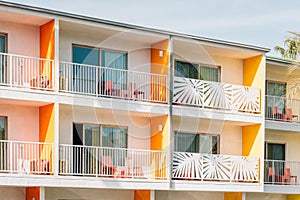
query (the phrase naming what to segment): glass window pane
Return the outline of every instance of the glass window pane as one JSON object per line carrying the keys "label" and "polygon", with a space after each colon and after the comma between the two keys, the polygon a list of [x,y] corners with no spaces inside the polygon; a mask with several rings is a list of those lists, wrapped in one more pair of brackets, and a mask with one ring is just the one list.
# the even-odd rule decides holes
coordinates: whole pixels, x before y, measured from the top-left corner
{"label": "glass window pane", "polygon": [[112,69],[103,69],[101,77],[104,82],[107,80],[112,80],[114,89],[118,89],[125,88],[127,89],[127,71],[123,71],[128,69],[127,68],[127,53],[116,52],[110,51],[104,51],[103,49],[101,56],[101,66],[109,68],[114,68]]}
{"label": "glass window pane", "polygon": [[6,135],[7,133],[6,134],[7,128],[6,126],[7,120],[5,117],[0,117],[0,140],[4,140],[6,139]]}
{"label": "glass window pane", "polygon": [[[4,55],[0,55],[0,83],[5,83],[7,82],[6,73],[7,75],[6,57]],[[0,35],[0,53],[6,53],[6,44],[7,40],[5,39],[7,39],[6,35]]]}
{"label": "glass window pane", "polygon": [[122,128],[108,127],[104,127],[103,125],[102,130],[102,146],[105,147],[112,147],[123,148],[127,148],[127,128]]}
{"label": "glass window pane", "polygon": [[85,136],[85,145],[88,146],[100,146],[100,133],[99,126],[84,126]]}
{"label": "glass window pane", "polygon": [[175,76],[187,78],[198,79],[198,65],[190,63],[178,61],[176,61],[175,66]]}
{"label": "glass window pane", "polygon": [[[77,92],[88,93],[96,94],[96,77],[97,76],[95,67],[87,66],[83,66],[74,64],[73,67],[72,73],[73,81],[73,90]],[[91,65],[98,66],[99,64],[99,50],[97,49],[85,47],[75,46],[74,44],[73,49],[73,61],[74,63]]]}
{"label": "glass window pane", "polygon": [[277,82],[267,81],[267,95],[269,95],[266,100],[267,107],[265,108],[268,108],[267,113],[272,113],[272,107],[275,106],[277,107],[278,111],[278,113],[285,113],[286,101],[283,97],[285,97],[286,93],[286,83],[281,83]]}
{"label": "glass window pane", "polygon": [[75,46],[74,44],[73,49],[73,62],[75,63],[91,65],[99,66],[99,50],[94,48],[85,47]]}
{"label": "glass window pane", "polygon": [[175,135],[175,151],[180,152],[190,152],[195,153],[199,152],[199,148],[198,143],[199,145],[198,135],[196,134],[190,134],[186,133],[176,132]]}
{"label": "glass window pane", "polygon": [[219,136],[204,135],[200,135],[200,153],[211,154],[218,154],[219,152]]}
{"label": "glass window pane", "polygon": [[200,80],[204,80],[208,81],[219,82],[219,68],[217,67],[211,67],[205,66],[201,66],[200,69]]}

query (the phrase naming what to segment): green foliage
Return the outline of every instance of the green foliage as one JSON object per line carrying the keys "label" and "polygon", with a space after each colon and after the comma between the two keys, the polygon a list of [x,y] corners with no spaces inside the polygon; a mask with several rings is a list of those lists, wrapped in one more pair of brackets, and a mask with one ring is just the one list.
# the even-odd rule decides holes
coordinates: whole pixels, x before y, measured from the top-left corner
{"label": "green foliage", "polygon": [[283,42],[285,47],[277,46],[274,47],[275,51],[279,52],[283,58],[287,58],[290,59],[295,60],[298,58],[300,51],[300,33],[297,33],[292,31],[288,31],[288,33],[291,35]]}

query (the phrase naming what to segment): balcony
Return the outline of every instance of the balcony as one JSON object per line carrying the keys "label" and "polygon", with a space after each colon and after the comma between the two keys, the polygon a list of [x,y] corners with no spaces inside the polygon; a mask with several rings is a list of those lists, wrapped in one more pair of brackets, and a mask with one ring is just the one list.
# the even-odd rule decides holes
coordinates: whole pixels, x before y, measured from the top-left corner
{"label": "balcony", "polygon": [[260,89],[246,86],[236,85],[217,82],[213,82],[194,79],[185,78],[179,77],[174,77],[174,92],[173,103],[175,104],[192,106],[204,108],[210,108],[234,112],[260,113],[261,111],[260,103],[261,101],[260,93]]}
{"label": "balcony", "polygon": [[116,69],[96,66],[64,62],[60,62],[59,67],[60,75],[59,80],[60,92],[105,97],[129,100],[135,100],[151,102],[167,103],[166,95],[167,81],[167,77],[164,75]]}
{"label": "balcony", "polygon": [[186,153],[188,152],[175,152],[173,155],[173,174],[172,176],[173,180],[185,180],[202,181],[200,182],[207,181],[233,182],[258,183],[259,181],[259,175],[260,171],[259,162],[259,158],[254,157],[236,156],[232,156],[212,154]]}
{"label": "balcony", "polygon": [[300,100],[298,99],[291,99],[283,97],[274,96],[266,95],[266,120],[270,120],[276,122],[282,122],[289,123],[294,122],[299,123],[300,107]]}
{"label": "balcony", "polygon": [[0,85],[8,86],[18,88],[25,88],[47,90],[52,90],[54,86],[53,76],[54,70],[54,61],[46,59],[17,55],[4,53],[0,53]]}
{"label": "balcony", "polygon": [[34,175],[48,175],[53,174],[52,161],[52,155],[53,145],[48,143],[32,142],[22,142],[16,141],[0,140],[0,173],[4,173]]}
{"label": "balcony", "polygon": [[269,160],[265,160],[265,179],[264,179],[266,184],[285,185],[295,185],[299,186],[299,182],[298,177],[300,177],[300,162],[298,161],[289,161]]}
{"label": "balcony", "polygon": [[59,169],[59,175],[78,175],[111,178],[137,179],[142,180],[163,180],[167,179],[166,169],[167,163],[167,153],[162,151],[144,150],[139,150],[119,148],[112,148],[89,146],[69,145],[61,144],[59,150],[60,154]]}

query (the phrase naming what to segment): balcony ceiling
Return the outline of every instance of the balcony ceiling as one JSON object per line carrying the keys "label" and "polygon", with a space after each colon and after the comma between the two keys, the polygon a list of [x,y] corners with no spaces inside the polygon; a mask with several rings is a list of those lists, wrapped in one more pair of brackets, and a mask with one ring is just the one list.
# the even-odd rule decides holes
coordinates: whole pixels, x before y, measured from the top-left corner
{"label": "balcony ceiling", "polygon": [[36,26],[40,26],[50,21],[51,19],[43,17],[29,15],[27,14],[17,13],[4,10],[0,10],[0,21],[5,22],[18,23],[23,24]]}
{"label": "balcony ceiling", "polygon": [[207,43],[203,43],[193,40],[184,40],[176,39],[178,40],[174,40],[174,51],[178,56],[182,56],[186,57],[195,56],[199,57],[203,56],[222,57],[237,59],[244,59],[260,55],[260,53],[252,51],[248,51],[228,46],[219,46],[212,43],[211,44]]}
{"label": "balcony ceiling", "polygon": [[21,100],[13,99],[7,99],[1,98],[0,100],[0,104],[5,105],[9,105],[24,106],[37,107],[46,105],[50,104],[46,102],[32,101]]}
{"label": "balcony ceiling", "polygon": [[279,65],[267,63],[267,68],[266,66],[267,74],[270,75],[274,74],[279,75],[279,77],[291,78],[293,77],[298,79],[300,76],[300,68],[298,66],[292,65]]}
{"label": "balcony ceiling", "polygon": [[75,33],[83,36],[87,36],[97,41],[102,41],[106,43],[112,42],[116,43],[116,41],[121,40],[119,41],[125,44],[128,43],[134,43],[142,45],[146,45],[148,46],[163,40],[167,39],[167,37],[163,37],[161,36],[143,32],[136,30],[131,30],[127,29],[127,30],[119,28],[119,29],[100,24],[97,26],[88,25],[76,23],[63,21],[60,21],[60,31],[65,32],[68,34],[72,33],[73,34]]}

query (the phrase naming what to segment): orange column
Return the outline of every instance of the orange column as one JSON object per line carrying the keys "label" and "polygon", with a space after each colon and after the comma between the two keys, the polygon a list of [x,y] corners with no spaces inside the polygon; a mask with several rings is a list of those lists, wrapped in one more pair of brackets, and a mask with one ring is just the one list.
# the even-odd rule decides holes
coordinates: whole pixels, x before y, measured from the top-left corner
{"label": "orange column", "polygon": [[134,193],[134,200],[150,200],[150,190],[135,190]]}
{"label": "orange column", "polygon": [[[55,51],[54,47],[55,41],[55,36],[54,38],[55,31],[54,20],[51,20],[51,21],[41,26],[40,27],[40,57],[42,58],[49,59],[53,60],[54,59]],[[52,88],[52,71],[53,63],[48,61],[41,61],[41,74],[39,75],[46,77],[47,80],[49,80],[50,88]]]}
{"label": "orange column", "polygon": [[[50,105],[42,106],[39,109],[39,141],[41,142],[50,143],[54,143],[54,124],[55,126],[54,119],[54,104],[48,104]],[[41,150],[40,158],[42,159],[46,159],[49,163],[49,168],[51,172],[52,166],[52,149],[49,149],[50,147],[46,145],[45,144]]]}
{"label": "orange column", "polygon": [[[151,135],[150,142],[150,146],[151,150],[163,150],[167,149],[168,145],[169,137],[169,124],[168,122],[169,116],[165,115],[165,116],[152,117],[150,121],[151,121],[150,130]],[[159,157],[155,156],[151,163],[151,171],[153,172],[153,176],[156,177],[163,177],[167,178],[167,154],[162,153],[162,156]],[[161,160],[156,160],[159,159]]]}
{"label": "orange column", "polygon": [[224,195],[224,200],[242,200],[242,193],[240,192],[225,192]]}
{"label": "orange column", "polygon": [[[168,74],[169,58],[169,54],[168,50],[169,46],[169,40],[165,40],[160,42],[156,43],[151,46],[151,73],[156,74],[161,74],[166,75]],[[151,80],[151,100],[157,100],[166,101],[166,94],[167,90],[166,79],[165,77],[160,77],[158,78],[152,75]]]}
{"label": "orange column", "polygon": [[26,190],[26,200],[32,200],[34,198],[36,200],[40,200],[40,187],[27,187]]}

